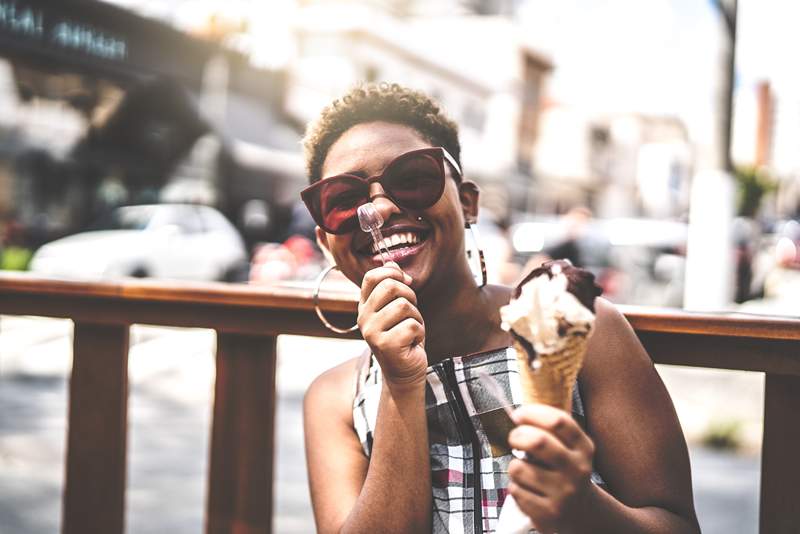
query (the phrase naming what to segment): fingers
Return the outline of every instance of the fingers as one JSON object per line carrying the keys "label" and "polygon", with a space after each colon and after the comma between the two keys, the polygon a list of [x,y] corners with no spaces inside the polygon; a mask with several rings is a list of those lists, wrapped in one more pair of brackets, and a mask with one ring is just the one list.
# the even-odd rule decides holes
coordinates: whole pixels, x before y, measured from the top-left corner
{"label": "fingers", "polygon": [[[545,504],[551,509],[545,517],[558,518],[563,511],[559,508],[568,504],[590,484],[592,468],[592,457],[584,451],[567,448],[565,444],[551,432],[532,425],[520,425],[509,433],[509,444],[514,448],[526,452],[526,460],[515,458],[509,464],[509,477],[518,487],[539,497],[546,497],[550,502]],[[531,509],[540,512],[538,505],[530,504]],[[539,518],[543,516],[534,515],[530,512],[531,517]]]}
{"label": "fingers", "polygon": [[384,378],[387,382],[423,382],[427,365],[427,358],[424,348],[425,334],[424,319],[416,306],[417,302],[416,293],[408,286],[412,279],[395,265],[390,263],[386,266],[373,269],[366,273],[362,282],[362,294],[359,306],[358,325],[363,336],[371,348],[383,370]]}
{"label": "fingers", "polygon": [[362,297],[359,306],[358,323],[363,335],[367,332],[375,333],[387,332],[406,319],[411,318],[421,325],[425,325],[421,314],[416,306],[417,302],[416,294],[406,283],[410,278],[397,268],[391,267],[379,267],[368,272],[365,276],[362,285]]}
{"label": "fingers", "polygon": [[591,485],[590,478],[590,470],[576,474],[570,474],[569,470],[554,470],[516,458],[510,462],[508,471],[510,479],[509,491],[514,497],[520,509],[530,517],[540,532],[552,532],[568,517],[575,512],[576,503],[585,495]]}
{"label": "fingers", "polygon": [[[365,276],[362,288],[362,296],[359,306],[358,325],[365,337],[369,333],[373,335],[388,331],[407,318],[414,318],[419,324],[424,325],[424,320],[416,306],[417,302],[416,294],[405,282],[409,277],[405,276],[400,270],[390,267],[381,267],[369,271]],[[367,292],[370,286],[372,289]]]}
{"label": "fingers", "polygon": [[424,329],[425,322],[422,315],[414,304],[405,297],[397,297],[378,311],[371,313],[363,313],[358,316],[358,323],[362,332],[381,332],[387,334],[402,324],[405,320],[411,319],[418,325]]}
{"label": "fingers", "polygon": [[369,271],[364,275],[361,286],[361,301],[365,302],[372,293],[377,285],[385,279],[392,279],[402,283],[408,286],[412,282],[412,278],[406,274],[394,262],[388,262],[385,266],[376,268]]}
{"label": "fingers", "polygon": [[542,429],[555,436],[569,449],[579,450],[593,458],[594,452],[594,445],[591,440],[581,428],[571,415],[562,410],[542,404],[526,404],[514,411],[512,418],[517,425],[529,425]]}
{"label": "fingers", "polygon": [[404,319],[383,334],[383,341],[387,344],[392,344],[401,347],[406,347],[414,345],[423,345],[425,336],[425,330],[421,320],[410,317]]}
{"label": "fingers", "polygon": [[509,435],[508,441],[512,448],[526,452],[534,463],[541,464],[552,469],[562,469],[570,467],[573,460],[571,450],[566,447],[564,443],[552,434],[540,428],[529,425],[521,425],[512,430]]}
{"label": "fingers", "polygon": [[511,482],[508,487],[508,491],[514,498],[520,510],[531,518],[537,531],[543,534],[548,534],[555,533],[555,525],[563,512],[558,502],[528,490],[515,482]]}
{"label": "fingers", "polygon": [[370,294],[362,300],[363,309],[373,312],[379,311],[390,303],[399,298],[403,298],[416,307],[417,299],[415,292],[406,284],[394,278],[384,278],[375,286]]}
{"label": "fingers", "polygon": [[534,466],[526,460],[515,458],[509,463],[508,472],[510,477],[514,483],[541,496],[545,496],[552,493],[553,488],[556,488],[563,483],[563,478],[556,472],[542,467]]}
{"label": "fingers", "polygon": [[382,369],[385,383],[411,383],[424,384],[427,366],[427,357],[424,349],[425,335],[424,326],[416,319],[412,317],[406,317],[391,328],[385,329],[379,323],[381,314],[375,314],[375,318],[370,322],[375,326],[370,326],[364,334],[364,338],[370,346]]}

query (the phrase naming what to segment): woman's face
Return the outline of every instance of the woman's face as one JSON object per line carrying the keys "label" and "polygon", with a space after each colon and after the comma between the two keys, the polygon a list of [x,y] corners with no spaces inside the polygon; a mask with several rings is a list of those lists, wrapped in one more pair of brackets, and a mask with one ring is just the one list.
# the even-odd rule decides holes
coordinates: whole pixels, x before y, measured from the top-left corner
{"label": "woman's face", "polygon": [[[412,211],[399,207],[386,197],[376,195],[384,192],[380,183],[371,183],[370,192],[374,204],[384,221],[381,231],[385,238],[396,235],[406,242],[396,245],[390,249],[392,259],[413,278],[412,287],[418,291],[432,282],[461,283],[460,277],[472,278],[464,253],[464,220],[466,216],[473,218],[477,215],[478,190],[468,182],[460,188],[453,178],[453,169],[446,164],[445,189],[440,199],[430,208]],[[365,177],[380,174],[389,162],[398,156],[407,152],[432,146],[414,129],[404,125],[382,122],[371,122],[356,125],[341,135],[329,150],[322,167],[322,177],[328,177],[348,173]],[[344,235],[328,234],[318,228],[317,234],[320,245],[328,250],[344,275],[359,285],[366,272],[382,264],[380,257],[372,252],[372,236],[359,229]]]}

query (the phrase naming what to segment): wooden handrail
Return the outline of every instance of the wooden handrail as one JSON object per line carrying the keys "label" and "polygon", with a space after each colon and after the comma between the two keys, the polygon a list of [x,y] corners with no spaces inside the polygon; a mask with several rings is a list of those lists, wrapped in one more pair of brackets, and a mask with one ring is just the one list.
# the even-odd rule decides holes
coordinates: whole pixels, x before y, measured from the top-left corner
{"label": "wooden handrail", "polygon": [[[25,274],[0,273],[0,313],[68,318],[94,323],[129,325],[133,323],[209,328],[222,332],[249,334],[295,334],[328,337],[359,338],[358,332],[344,335],[333,334],[322,326],[315,314],[309,287],[291,286],[267,287],[214,283],[159,282],[134,279],[111,283],[41,279]],[[700,313],[669,309],[632,306],[619,306],[657,363],[792,374],[800,374],[800,359],[779,349],[769,358],[740,356],[742,350],[755,344],[764,348],[792,347],[800,338],[800,318],[779,317],[732,313]],[[344,325],[354,324],[357,305],[355,290],[322,291],[320,305],[333,320]],[[666,352],[660,347],[663,339],[677,339],[686,337],[702,347],[684,347],[688,350]],[[705,350],[703,340],[713,345],[713,350]]]}
{"label": "wooden handrail", "polygon": [[[208,305],[223,305],[229,308],[251,308],[312,311],[311,288],[297,284],[276,286],[238,285],[222,283],[195,283],[179,281],[156,281],[132,279],[115,282],[72,281],[41,278],[22,273],[0,272],[0,294],[8,297],[25,296],[72,297],[82,299],[107,299],[131,303],[178,303]],[[724,312],[714,313],[694,312],[665,308],[619,305],[619,309],[623,312],[637,331],[712,335],[772,339],[800,340],[800,318]],[[320,299],[321,305],[327,312],[356,314],[357,292],[354,286],[352,291],[323,289]],[[131,320],[122,314],[109,319],[130,324]],[[42,310],[40,316],[67,316],[46,310]]]}
{"label": "wooden handrail", "polygon": [[[336,335],[323,328],[316,316],[309,287],[275,287],[134,280],[107,283],[40,279],[26,274],[0,273],[0,314],[33,315],[73,319],[75,323],[73,374],[71,388],[63,532],[85,532],[85,510],[94,510],[93,527],[104,532],[122,532],[125,483],[125,445],[127,422],[127,372],[128,326],[135,323],[173,326],[211,328],[217,332],[217,373],[209,471],[206,530],[210,533],[270,532],[271,522],[276,336],[284,334],[358,338],[358,334]],[[619,306],[656,363],[762,372],[766,373],[760,521],[762,532],[791,532],[800,522],[800,491],[796,482],[800,477],[800,355],[800,319],[739,314],[693,313],[675,310]],[[322,292],[321,305],[332,322],[348,326],[355,322],[357,292],[351,291]]]}

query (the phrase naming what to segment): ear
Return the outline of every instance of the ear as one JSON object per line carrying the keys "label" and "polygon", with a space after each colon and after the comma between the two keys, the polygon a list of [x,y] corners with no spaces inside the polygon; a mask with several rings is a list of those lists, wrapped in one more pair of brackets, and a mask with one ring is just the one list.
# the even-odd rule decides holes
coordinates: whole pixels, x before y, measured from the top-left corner
{"label": "ear", "polygon": [[322,230],[318,225],[315,229],[316,241],[321,250],[323,254],[330,264],[334,264],[336,263],[332,256],[328,242],[328,234]]}
{"label": "ear", "polygon": [[477,219],[479,207],[479,201],[480,189],[473,181],[465,180],[459,184],[459,196],[462,207],[463,214],[466,221],[475,222]]}

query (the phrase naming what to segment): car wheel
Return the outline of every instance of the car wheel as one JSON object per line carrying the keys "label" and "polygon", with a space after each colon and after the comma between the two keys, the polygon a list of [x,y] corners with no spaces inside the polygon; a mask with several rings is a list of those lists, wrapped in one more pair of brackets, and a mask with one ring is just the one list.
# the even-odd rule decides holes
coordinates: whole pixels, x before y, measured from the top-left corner
{"label": "car wheel", "polygon": [[150,275],[147,269],[143,267],[138,267],[131,271],[132,272],[128,275],[131,277],[138,278],[146,278],[150,276]]}
{"label": "car wheel", "polygon": [[249,277],[249,264],[246,262],[238,262],[226,268],[219,280],[221,281],[234,283],[247,282]]}

